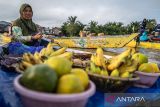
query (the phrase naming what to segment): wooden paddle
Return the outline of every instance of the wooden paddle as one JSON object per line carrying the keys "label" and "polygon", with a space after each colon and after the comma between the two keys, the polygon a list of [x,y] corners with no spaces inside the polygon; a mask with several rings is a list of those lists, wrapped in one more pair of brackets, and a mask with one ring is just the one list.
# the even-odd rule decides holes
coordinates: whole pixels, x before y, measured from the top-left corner
{"label": "wooden paddle", "polygon": [[138,43],[140,40],[137,41],[137,40],[138,39],[140,39],[138,38],[137,39],[137,37],[138,37],[139,33],[136,33],[136,36],[135,36],[131,39],[129,39],[129,41],[123,45],[123,47],[127,45],[129,43],[134,39],[136,38],[136,42],[135,48],[140,44]]}

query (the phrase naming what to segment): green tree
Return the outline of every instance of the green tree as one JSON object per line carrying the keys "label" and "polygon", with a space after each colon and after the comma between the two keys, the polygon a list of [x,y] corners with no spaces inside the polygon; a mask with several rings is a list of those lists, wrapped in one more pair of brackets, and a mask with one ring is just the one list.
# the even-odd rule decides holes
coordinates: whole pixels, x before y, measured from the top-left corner
{"label": "green tree", "polygon": [[149,31],[150,34],[154,29],[157,24],[156,20],[154,19],[149,19],[148,18],[146,27]]}
{"label": "green tree", "polygon": [[77,16],[73,16],[75,17],[72,16],[68,17],[68,18],[67,22],[64,22],[61,28],[63,33],[68,36],[72,36],[70,37],[75,36],[79,35],[79,31],[83,29],[85,25],[81,23],[81,22],[76,20],[77,18]]}
{"label": "green tree", "polygon": [[122,24],[124,23],[118,22],[109,22],[105,24],[103,29],[105,29],[104,32],[105,34],[114,35],[126,34],[126,27]]}
{"label": "green tree", "polygon": [[92,21],[88,24],[87,30],[91,32],[92,33],[96,33],[96,35],[99,31],[98,30],[98,22]]}
{"label": "green tree", "polygon": [[126,32],[130,34],[131,33],[139,32],[140,24],[141,23],[137,21],[133,21],[135,22],[132,22],[129,24],[127,26],[128,31]]}

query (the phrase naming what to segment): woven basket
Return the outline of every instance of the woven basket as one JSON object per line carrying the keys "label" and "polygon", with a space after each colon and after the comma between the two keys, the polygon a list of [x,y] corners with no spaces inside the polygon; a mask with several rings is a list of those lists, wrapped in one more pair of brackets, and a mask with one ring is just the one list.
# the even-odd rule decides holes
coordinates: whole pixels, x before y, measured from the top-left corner
{"label": "woven basket", "polygon": [[90,80],[92,80],[96,85],[97,90],[99,90],[103,92],[112,92],[110,93],[115,92],[122,92],[126,91],[129,87],[133,85],[133,82],[139,80],[139,77],[135,76],[134,76],[131,78],[125,78],[115,77],[105,76],[97,74],[88,73]]}

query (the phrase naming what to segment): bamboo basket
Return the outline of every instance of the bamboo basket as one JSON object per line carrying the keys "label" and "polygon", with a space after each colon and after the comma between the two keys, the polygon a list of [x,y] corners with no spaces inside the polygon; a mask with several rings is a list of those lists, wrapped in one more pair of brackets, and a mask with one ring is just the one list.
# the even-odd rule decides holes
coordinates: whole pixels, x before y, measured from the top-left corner
{"label": "bamboo basket", "polygon": [[105,76],[97,74],[89,73],[88,71],[88,73],[90,80],[92,80],[96,85],[96,89],[103,92],[111,92],[109,93],[118,92],[125,92],[129,87],[133,85],[133,81],[134,82],[140,79],[139,77],[134,75],[132,78],[127,78],[115,77]]}

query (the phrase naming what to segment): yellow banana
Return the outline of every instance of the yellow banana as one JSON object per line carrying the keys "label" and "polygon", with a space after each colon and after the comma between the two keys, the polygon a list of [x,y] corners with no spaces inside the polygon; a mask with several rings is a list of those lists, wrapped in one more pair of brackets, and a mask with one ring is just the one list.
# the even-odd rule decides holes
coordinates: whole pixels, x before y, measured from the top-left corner
{"label": "yellow banana", "polygon": [[123,52],[119,55],[111,59],[111,61],[107,68],[109,69],[107,70],[111,70],[111,71],[117,68],[123,63],[125,63],[127,58],[128,58],[129,55],[130,57],[131,49],[129,49]]}
{"label": "yellow banana", "polygon": [[49,42],[46,48],[49,49],[50,49],[51,46],[53,49],[53,46],[58,46],[58,44],[50,42]]}
{"label": "yellow banana", "polygon": [[35,60],[36,59],[40,59],[42,57],[40,57],[38,52],[35,52],[34,55]]}
{"label": "yellow banana", "polygon": [[22,63],[19,63],[19,69],[23,71],[25,70],[25,69]]}
{"label": "yellow banana", "polygon": [[96,58],[97,66],[101,66],[100,67],[102,66],[105,70],[106,68],[105,61],[103,52],[102,48],[97,48],[96,53]]}
{"label": "yellow banana", "polygon": [[47,46],[46,51],[44,55],[45,56],[47,57],[51,55],[50,54],[54,52],[54,51],[51,45],[49,46],[51,47],[48,47]]}
{"label": "yellow banana", "polygon": [[28,53],[24,53],[23,56],[23,60],[29,62],[30,62],[30,56],[29,58]]}
{"label": "yellow banana", "polygon": [[51,46],[52,48],[52,43],[50,42],[49,42],[46,48],[49,49]]}
{"label": "yellow banana", "polygon": [[45,56],[46,48],[43,48],[40,52],[40,56]]}
{"label": "yellow banana", "polygon": [[24,61],[21,62],[24,68],[27,68],[33,66],[31,63]]}
{"label": "yellow banana", "polygon": [[137,52],[136,49],[137,48],[131,48],[131,55],[135,54]]}
{"label": "yellow banana", "polygon": [[137,70],[138,66],[138,62],[134,60],[131,60],[131,64],[129,65],[125,64],[121,65],[118,69],[121,74],[124,72],[133,72]]}
{"label": "yellow banana", "polygon": [[38,52],[35,52],[34,56],[34,60],[36,64],[38,64],[43,63],[41,59],[41,57],[40,57]]}
{"label": "yellow banana", "polygon": [[67,48],[65,47],[62,48],[56,51],[51,53],[50,56],[50,57],[55,56],[62,54],[66,51]]}
{"label": "yellow banana", "polygon": [[94,63],[96,63],[96,58],[95,54],[92,54],[91,57],[91,61]]}
{"label": "yellow banana", "polygon": [[94,55],[92,54],[90,59],[93,63],[94,61]]}
{"label": "yellow banana", "polygon": [[56,57],[61,57],[71,60],[71,59],[73,55],[73,53],[71,52],[66,52],[64,53],[59,55]]}
{"label": "yellow banana", "polygon": [[31,53],[28,53],[28,55],[30,59],[30,63],[34,64],[38,64],[42,63],[41,59],[39,58],[34,57]]}

